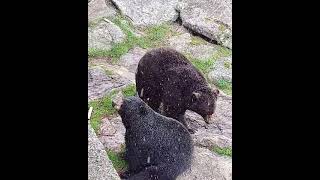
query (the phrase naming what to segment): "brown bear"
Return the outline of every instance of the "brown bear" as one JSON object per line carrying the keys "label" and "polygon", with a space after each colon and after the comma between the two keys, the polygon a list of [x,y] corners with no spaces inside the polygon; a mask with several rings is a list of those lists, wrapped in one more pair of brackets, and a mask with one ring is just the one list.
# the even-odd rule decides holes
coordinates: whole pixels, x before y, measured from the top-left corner
{"label": "brown bear", "polygon": [[[219,90],[215,88],[211,88],[200,71],[196,69],[188,59],[183,55],[175,50],[167,48],[159,48],[147,52],[140,60],[137,68],[136,77],[136,86],[138,94],[152,109],[158,112],[160,104],[163,103],[163,115],[176,119],[186,126],[188,129],[184,116],[186,110],[194,111],[203,117],[206,123],[209,123],[209,119],[210,119],[215,110],[217,97],[219,93]],[[189,129],[190,133],[194,133],[193,129]]]}

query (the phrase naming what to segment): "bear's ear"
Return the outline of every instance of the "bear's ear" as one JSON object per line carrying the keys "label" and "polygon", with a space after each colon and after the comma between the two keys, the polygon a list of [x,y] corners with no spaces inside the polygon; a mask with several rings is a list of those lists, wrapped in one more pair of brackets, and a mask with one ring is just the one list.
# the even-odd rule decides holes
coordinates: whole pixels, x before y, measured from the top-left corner
{"label": "bear's ear", "polygon": [[213,92],[216,96],[218,96],[220,92],[218,89],[214,89]]}
{"label": "bear's ear", "polygon": [[201,94],[197,92],[193,92],[192,95],[192,99],[195,100],[199,99],[201,95]]}

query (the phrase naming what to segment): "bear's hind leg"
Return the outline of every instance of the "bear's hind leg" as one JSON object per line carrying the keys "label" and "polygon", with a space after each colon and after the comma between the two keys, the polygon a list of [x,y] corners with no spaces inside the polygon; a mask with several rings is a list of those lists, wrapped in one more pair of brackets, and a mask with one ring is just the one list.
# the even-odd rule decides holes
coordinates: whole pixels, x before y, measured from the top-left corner
{"label": "bear's hind leg", "polygon": [[162,168],[162,166],[148,166],[150,167],[146,167],[145,169],[138,173],[131,176],[128,180],[173,180],[177,177],[176,172],[171,172],[174,167],[170,168],[166,167],[167,168]]}

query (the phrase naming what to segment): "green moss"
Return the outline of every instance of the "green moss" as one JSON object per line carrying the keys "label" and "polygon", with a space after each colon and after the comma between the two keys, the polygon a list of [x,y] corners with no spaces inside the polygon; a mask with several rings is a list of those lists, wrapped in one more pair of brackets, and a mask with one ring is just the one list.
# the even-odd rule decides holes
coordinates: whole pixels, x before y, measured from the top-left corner
{"label": "green moss", "polygon": [[132,48],[133,48],[136,43],[137,39],[138,38],[134,36],[130,23],[127,20],[120,16],[117,16],[111,21],[119,27],[126,36],[126,37],[122,42],[113,44],[111,48],[112,49],[106,50],[89,48],[88,56],[91,57],[110,57],[114,59],[119,59],[122,55],[126,53]]}
{"label": "green moss", "polygon": [[160,45],[162,40],[165,38],[170,31],[170,26],[166,24],[159,25],[150,27],[145,29],[145,35],[141,37],[137,37],[134,33],[134,28],[132,24],[125,18],[121,16],[117,16],[111,21],[119,27],[126,36],[126,37],[122,42],[113,44],[110,50],[106,50],[96,49],[89,48],[88,56],[91,57],[111,57],[114,61],[115,62],[123,55],[127,53],[128,51],[136,46],[139,46],[143,48],[148,48],[155,47]]}
{"label": "green moss", "polygon": [[191,63],[200,71],[205,75],[207,75],[210,70],[213,66],[215,62],[215,60],[211,58],[203,60],[197,59],[191,59]]}
{"label": "green moss", "polygon": [[207,43],[205,40],[197,36],[193,36],[192,35],[190,44],[198,46],[199,45],[203,45]]}
{"label": "green moss", "polygon": [[221,31],[225,31],[227,29],[225,25],[221,24],[219,26],[219,30]]}
{"label": "green moss", "polygon": [[[90,119],[92,128],[94,129],[97,134],[101,125],[101,121],[104,117],[111,116],[115,115],[117,113],[115,108],[112,105],[112,97],[120,91],[118,90],[114,90],[104,97],[100,99],[93,101],[92,100],[89,104],[89,106],[93,107],[93,111]],[[121,90],[125,97],[132,96],[134,96],[136,92],[136,86],[133,84],[126,87]]]}
{"label": "green moss", "polygon": [[126,170],[128,167],[128,165],[126,161],[124,160],[123,155],[124,152],[122,151],[118,153],[110,150],[107,150],[107,154],[112,163],[114,168],[115,168],[117,172],[121,172]]}
{"label": "green moss", "polygon": [[[218,50],[214,52],[210,58],[206,59],[199,59],[193,58],[191,54],[189,53],[184,54],[198,70],[199,70],[206,76],[213,67],[214,64],[216,60],[218,60],[221,58],[225,57],[229,57],[232,53],[229,49],[222,47],[219,46],[217,49]],[[231,64],[226,63],[225,66],[231,67]]]}
{"label": "green moss", "polygon": [[213,146],[212,151],[220,155],[232,157],[232,148],[229,147],[223,148],[218,147],[214,147]]}
{"label": "green moss", "polygon": [[231,63],[229,62],[224,62],[224,67],[228,69],[232,68],[231,67]]}
{"label": "green moss", "polygon": [[106,75],[110,76],[114,74],[111,70],[106,69],[105,71]]}
{"label": "green moss", "polygon": [[109,55],[109,51],[108,50],[100,49],[93,48],[89,48],[88,51],[88,56],[89,58],[100,57],[105,57]]}
{"label": "green moss", "polygon": [[217,51],[213,54],[213,58],[216,60],[217,60],[224,57],[228,57],[232,55],[232,51],[230,49],[223,47],[219,46],[217,49]]}
{"label": "green moss", "polygon": [[173,33],[172,32],[169,25],[167,24],[160,24],[162,25],[158,25],[147,28],[145,30],[144,29],[145,35],[139,39],[137,44],[142,48],[147,48],[156,47],[160,46],[162,42],[165,38],[169,36],[169,33]]}
{"label": "green moss", "polygon": [[123,93],[125,97],[134,96],[136,93],[136,88],[135,84],[131,84],[133,85],[130,85],[123,89],[122,92]]}
{"label": "green moss", "polygon": [[101,18],[91,21],[88,22],[88,27],[92,28],[97,26],[101,21],[103,21],[104,18]]}
{"label": "green moss", "polygon": [[93,111],[90,119],[92,128],[94,129],[97,134],[101,124],[101,120],[106,116],[111,116],[115,114],[116,112],[116,111],[112,106],[112,102],[111,97],[118,91],[114,91],[112,92],[106,96],[98,100],[93,101],[88,104],[92,107],[93,107]]}
{"label": "green moss", "polygon": [[232,95],[232,83],[224,80],[220,80],[216,83],[215,84],[217,87],[228,95]]}

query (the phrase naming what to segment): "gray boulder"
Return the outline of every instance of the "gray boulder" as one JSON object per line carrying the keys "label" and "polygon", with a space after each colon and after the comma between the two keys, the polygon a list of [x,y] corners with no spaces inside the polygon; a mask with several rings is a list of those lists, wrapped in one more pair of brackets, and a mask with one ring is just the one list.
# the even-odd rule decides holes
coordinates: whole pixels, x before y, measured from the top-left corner
{"label": "gray boulder", "polygon": [[194,151],[193,158],[190,170],[187,171],[180,175],[177,179],[178,180],[231,180],[232,178],[232,159],[229,157],[223,157],[216,154],[207,149],[196,147],[195,147]]}
{"label": "gray boulder", "polygon": [[125,37],[125,35],[120,28],[110,21],[106,20],[107,21],[102,21],[100,22],[96,25],[92,27],[88,27],[88,48],[90,48],[102,50],[109,50],[112,46],[114,43],[118,43],[123,41]]}
{"label": "gray boulder", "polygon": [[116,10],[111,4],[110,0],[88,0],[88,21],[95,21],[100,19],[104,17],[112,17],[116,15]]}
{"label": "gray boulder", "polygon": [[139,62],[140,60],[144,55],[144,54],[148,51],[139,47],[134,47],[136,48],[131,49],[128,53],[124,55],[120,58],[119,63],[120,65],[126,67],[130,72],[135,73]]}
{"label": "gray boulder", "polygon": [[103,146],[97,137],[94,131],[90,125],[90,123],[88,123],[88,180],[120,180],[120,178],[117,173],[107,155],[106,151],[105,151]]}
{"label": "gray boulder", "polygon": [[133,25],[138,26],[146,26],[160,24],[165,22],[174,21],[178,18],[178,14],[175,9],[175,5],[177,4],[178,0],[132,0],[129,1],[127,0],[112,0],[118,8],[122,14],[123,14],[132,20]]}
{"label": "gray boulder", "polygon": [[191,111],[187,111],[186,115],[187,123],[191,128],[197,130],[192,136],[194,143],[198,146],[210,148],[215,146],[223,148],[232,146],[232,97],[223,95],[219,95],[217,103],[216,111],[214,115],[213,120],[210,124],[206,124],[201,116]]}
{"label": "gray boulder", "polygon": [[128,84],[129,80],[123,78],[118,75],[114,74],[115,75],[106,74],[106,72],[103,68],[99,67],[90,67],[88,71],[88,99],[90,100],[94,100],[103,97],[114,89],[118,89]]}
{"label": "gray boulder", "polygon": [[181,3],[177,5],[177,10],[179,11],[183,26],[204,36],[215,41],[216,41],[222,45],[232,49],[232,5],[231,0],[199,0],[195,1],[191,0],[181,0]]}

